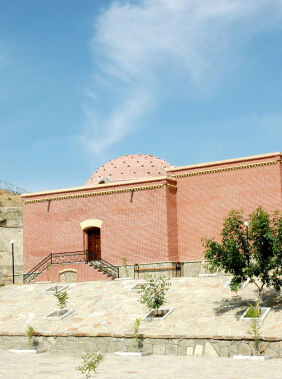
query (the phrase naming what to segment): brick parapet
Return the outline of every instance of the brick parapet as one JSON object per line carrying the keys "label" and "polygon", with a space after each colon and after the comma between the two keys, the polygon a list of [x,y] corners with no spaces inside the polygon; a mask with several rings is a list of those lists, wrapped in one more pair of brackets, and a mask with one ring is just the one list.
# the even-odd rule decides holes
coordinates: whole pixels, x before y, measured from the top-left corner
{"label": "brick parapet", "polygon": [[179,178],[182,174],[185,176],[191,174],[199,174],[197,175],[205,174],[216,173],[224,171],[239,170],[262,166],[273,165],[271,164],[281,163],[282,154],[279,152],[276,153],[266,154],[235,159],[226,160],[192,165],[176,167],[167,169],[168,175],[173,178]]}
{"label": "brick parapet", "polygon": [[106,183],[101,185],[97,185],[89,187],[84,186],[75,188],[63,189],[34,193],[30,193],[21,195],[25,204],[33,203],[37,202],[57,200],[64,200],[70,198],[74,198],[107,195],[137,191],[152,190],[150,189],[160,188],[166,185],[172,187],[177,185],[177,181],[173,178],[162,177],[158,178],[146,178],[137,180],[133,180],[122,182]]}

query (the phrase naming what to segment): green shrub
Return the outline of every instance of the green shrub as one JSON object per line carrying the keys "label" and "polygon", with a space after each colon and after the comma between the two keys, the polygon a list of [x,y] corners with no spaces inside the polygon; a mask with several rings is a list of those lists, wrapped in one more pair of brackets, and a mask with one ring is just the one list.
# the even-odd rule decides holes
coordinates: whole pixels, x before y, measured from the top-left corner
{"label": "green shrub", "polygon": [[31,347],[34,345],[34,332],[35,332],[34,328],[30,325],[29,325],[26,330],[26,334],[28,338],[28,342]]}
{"label": "green shrub", "polygon": [[69,297],[68,296],[67,291],[58,292],[57,287],[54,295],[57,299],[58,301],[58,305],[61,310],[65,309],[66,308]]}
{"label": "green shrub", "polygon": [[46,273],[47,279],[49,282],[50,278],[50,271],[51,265],[49,262],[46,266]]}
{"label": "green shrub", "polygon": [[140,338],[139,331],[140,326],[141,322],[141,318],[136,318],[134,325],[134,334],[135,342],[136,342],[134,347],[136,351],[141,351],[142,349],[142,339]]}
{"label": "green shrub", "polygon": [[127,264],[127,258],[125,257],[122,258],[123,264],[123,266],[125,270],[127,278],[128,276],[129,278],[129,274]]}
{"label": "green shrub", "polygon": [[160,277],[160,278],[148,280],[145,284],[141,286],[141,290],[138,292],[142,295],[140,301],[142,304],[146,304],[149,309],[150,310],[154,309],[158,312],[159,308],[164,304],[166,303],[166,293],[168,290],[171,284],[170,280],[162,277]]}
{"label": "green shrub", "polygon": [[78,370],[88,378],[90,378],[92,374],[92,373],[96,373],[96,369],[103,359],[104,358],[104,354],[99,350],[95,349],[85,353],[81,356],[82,361],[83,361],[81,365],[77,367],[77,371]]}
{"label": "green shrub", "polygon": [[249,304],[249,308],[247,313],[246,313],[245,317],[252,318],[260,318],[261,316],[260,310],[258,306],[259,305],[255,306],[251,305],[253,304]]}
{"label": "green shrub", "polygon": [[[261,351],[260,350],[261,334],[262,334],[260,322],[255,317],[257,317],[257,313],[256,312],[260,312],[254,307],[253,307],[255,310],[255,315],[253,319],[250,327],[247,333],[253,337],[254,349],[256,355],[260,355]],[[252,316],[247,316],[250,317]]]}

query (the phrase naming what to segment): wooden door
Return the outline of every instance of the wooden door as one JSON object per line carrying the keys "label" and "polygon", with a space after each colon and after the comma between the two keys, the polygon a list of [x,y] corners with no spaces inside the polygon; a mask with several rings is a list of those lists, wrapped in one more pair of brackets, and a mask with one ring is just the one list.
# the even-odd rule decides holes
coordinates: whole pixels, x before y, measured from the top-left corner
{"label": "wooden door", "polygon": [[100,233],[100,229],[98,228],[92,228],[87,231],[88,237],[88,259],[91,260],[97,259],[101,258],[101,246]]}

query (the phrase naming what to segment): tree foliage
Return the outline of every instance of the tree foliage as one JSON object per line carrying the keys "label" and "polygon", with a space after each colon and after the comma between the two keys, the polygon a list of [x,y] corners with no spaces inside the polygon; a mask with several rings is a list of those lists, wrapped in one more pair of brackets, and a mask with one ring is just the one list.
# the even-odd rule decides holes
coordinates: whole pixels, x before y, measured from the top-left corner
{"label": "tree foliage", "polygon": [[135,341],[135,346],[136,352],[141,351],[142,349],[142,338],[140,338],[139,331],[141,323],[141,318],[136,318],[134,324],[133,329]]}
{"label": "tree foliage", "polygon": [[243,212],[234,210],[230,212],[224,223],[222,233],[222,241],[220,243],[212,239],[205,240],[205,256],[209,263],[211,270],[221,269],[233,276],[230,285],[231,290],[236,291],[248,279],[257,286],[258,292],[258,302],[261,302],[261,295],[264,287],[274,287],[275,290],[280,291],[282,280],[282,254],[281,250],[282,234],[282,219],[280,211],[275,211],[271,217],[262,207],[259,207],[249,216],[247,224],[244,219]]}
{"label": "tree foliage", "polygon": [[61,292],[57,290],[57,287],[56,290],[54,294],[58,301],[58,305],[61,310],[65,309],[66,308],[69,297],[66,290]]}
{"label": "tree foliage", "polygon": [[141,286],[141,290],[139,292],[141,295],[141,300],[140,300],[142,304],[146,304],[149,309],[154,309],[158,310],[166,301],[166,293],[168,290],[171,284],[170,280],[162,277],[160,277],[160,278],[148,280],[145,284]]}
{"label": "tree foliage", "polygon": [[28,338],[29,344],[31,346],[33,346],[34,336],[35,331],[33,327],[30,325],[28,325],[26,330],[26,334]]}
{"label": "tree foliage", "polygon": [[104,357],[104,355],[101,351],[97,349],[94,349],[86,353],[82,354],[81,359],[82,357],[82,364],[76,368],[80,371],[80,372],[86,376],[86,378],[90,378],[92,374],[92,373],[96,373],[96,370],[99,364],[100,364]]}

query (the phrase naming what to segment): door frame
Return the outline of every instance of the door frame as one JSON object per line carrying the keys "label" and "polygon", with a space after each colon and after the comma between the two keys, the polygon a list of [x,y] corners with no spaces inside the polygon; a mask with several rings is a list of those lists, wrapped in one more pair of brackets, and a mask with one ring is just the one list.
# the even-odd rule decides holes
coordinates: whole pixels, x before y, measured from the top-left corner
{"label": "door frame", "polygon": [[[100,238],[101,252],[101,256],[102,254],[101,234],[102,230],[101,229],[103,221],[99,219],[86,219],[80,223],[81,228],[83,232],[83,250],[87,252],[88,252],[88,234],[87,232],[89,229],[96,228],[100,229]],[[86,259],[88,262],[89,258],[87,253]]]}
{"label": "door frame", "polygon": [[92,227],[83,231],[83,239],[84,251],[86,251],[86,260],[88,261],[93,260],[90,258],[89,247],[89,236],[88,232],[92,230],[99,230],[100,246],[100,257],[98,258],[101,258],[101,228],[96,227]]}

